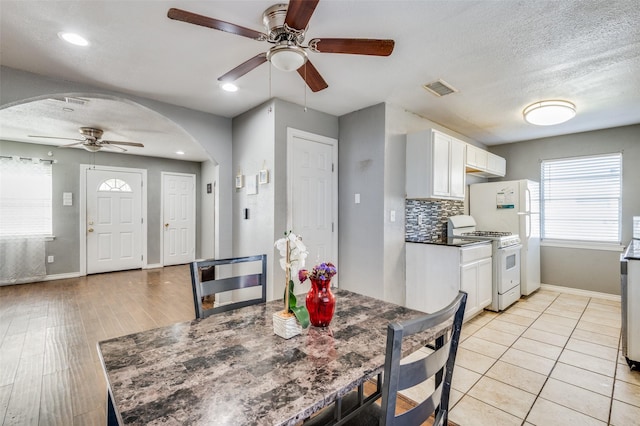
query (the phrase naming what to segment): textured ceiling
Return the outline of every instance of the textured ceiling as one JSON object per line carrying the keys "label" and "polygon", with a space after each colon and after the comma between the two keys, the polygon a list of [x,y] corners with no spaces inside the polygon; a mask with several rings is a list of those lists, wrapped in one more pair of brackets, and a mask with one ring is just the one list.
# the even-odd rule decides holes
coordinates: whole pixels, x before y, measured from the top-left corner
{"label": "textured ceiling", "polygon": [[[339,37],[394,38],[397,46],[388,58],[347,55],[309,53],[311,59],[330,87],[318,93],[308,92],[297,73],[282,73],[264,64],[237,80],[240,90],[232,94],[221,91],[215,79],[271,45],[239,36],[167,19],[167,10],[174,6],[264,32],[260,14],[275,1],[228,1],[0,1],[1,65],[79,82],[114,91],[145,97],[227,117],[235,116],[267,100],[270,95],[338,116],[384,101],[389,102],[488,145],[640,123],[640,11],[637,0],[485,1],[321,0],[311,19],[306,38]],[[577,104],[578,116],[558,126],[536,127],[523,122],[521,109],[533,102],[546,99],[565,99]],[[420,85],[441,78],[456,88],[458,92],[440,99],[424,90]],[[86,36],[92,42],[89,48],[78,48],[60,41],[57,32],[70,29]],[[168,131],[165,126],[149,123],[143,130]],[[78,126],[76,121],[72,126],[47,129],[59,133]]]}

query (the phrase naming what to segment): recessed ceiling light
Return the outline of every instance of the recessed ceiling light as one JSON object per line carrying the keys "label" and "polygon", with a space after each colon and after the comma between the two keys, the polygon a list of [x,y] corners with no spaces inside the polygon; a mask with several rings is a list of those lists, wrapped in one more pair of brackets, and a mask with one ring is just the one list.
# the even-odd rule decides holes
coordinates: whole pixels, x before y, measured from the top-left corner
{"label": "recessed ceiling light", "polygon": [[235,84],[227,82],[228,83],[223,83],[221,86],[222,89],[228,92],[235,92],[239,89],[238,88]]}
{"label": "recessed ceiling light", "polygon": [[184,155],[185,153],[182,151],[176,151],[176,154],[180,155]]}
{"label": "recessed ceiling light", "polygon": [[75,33],[65,32],[59,32],[58,35],[61,39],[69,43],[79,46],[88,46],[89,42],[83,37]]}
{"label": "recessed ceiling light", "polygon": [[576,108],[574,104],[570,102],[561,100],[548,100],[536,102],[526,107],[523,111],[524,119],[529,123],[543,126],[559,124],[567,121],[576,116]]}

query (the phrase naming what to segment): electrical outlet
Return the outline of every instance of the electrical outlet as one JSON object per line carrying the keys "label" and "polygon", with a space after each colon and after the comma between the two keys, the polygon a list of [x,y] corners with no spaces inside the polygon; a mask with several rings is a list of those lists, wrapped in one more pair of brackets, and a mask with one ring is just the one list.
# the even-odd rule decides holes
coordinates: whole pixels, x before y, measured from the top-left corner
{"label": "electrical outlet", "polygon": [[50,263],[54,263],[54,257],[53,255],[49,255],[47,258],[47,262]]}

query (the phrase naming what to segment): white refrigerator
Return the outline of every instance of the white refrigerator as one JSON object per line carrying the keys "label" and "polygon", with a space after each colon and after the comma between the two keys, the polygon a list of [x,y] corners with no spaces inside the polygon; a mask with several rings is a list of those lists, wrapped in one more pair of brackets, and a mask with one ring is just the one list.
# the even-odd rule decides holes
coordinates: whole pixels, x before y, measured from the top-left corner
{"label": "white refrigerator", "polygon": [[486,231],[508,231],[514,234],[518,234],[522,242],[521,261],[521,293],[528,296],[540,287],[540,198],[539,183],[531,180],[517,180],[474,184],[470,185],[469,204],[471,216],[475,219],[477,230]]}

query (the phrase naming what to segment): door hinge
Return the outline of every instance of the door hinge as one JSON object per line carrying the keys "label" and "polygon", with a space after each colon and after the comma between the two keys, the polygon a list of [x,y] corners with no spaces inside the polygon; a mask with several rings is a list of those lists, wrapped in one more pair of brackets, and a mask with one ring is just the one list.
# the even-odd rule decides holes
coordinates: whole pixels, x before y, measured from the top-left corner
{"label": "door hinge", "polygon": [[334,163],[332,163],[331,171],[334,172]]}
{"label": "door hinge", "polygon": [[143,255],[141,255],[141,261],[143,261]]}
{"label": "door hinge", "polygon": [[334,232],[334,224],[332,221],[332,232]]}
{"label": "door hinge", "polygon": [[141,224],[145,223],[144,222],[144,220],[142,217],[141,219]]}

